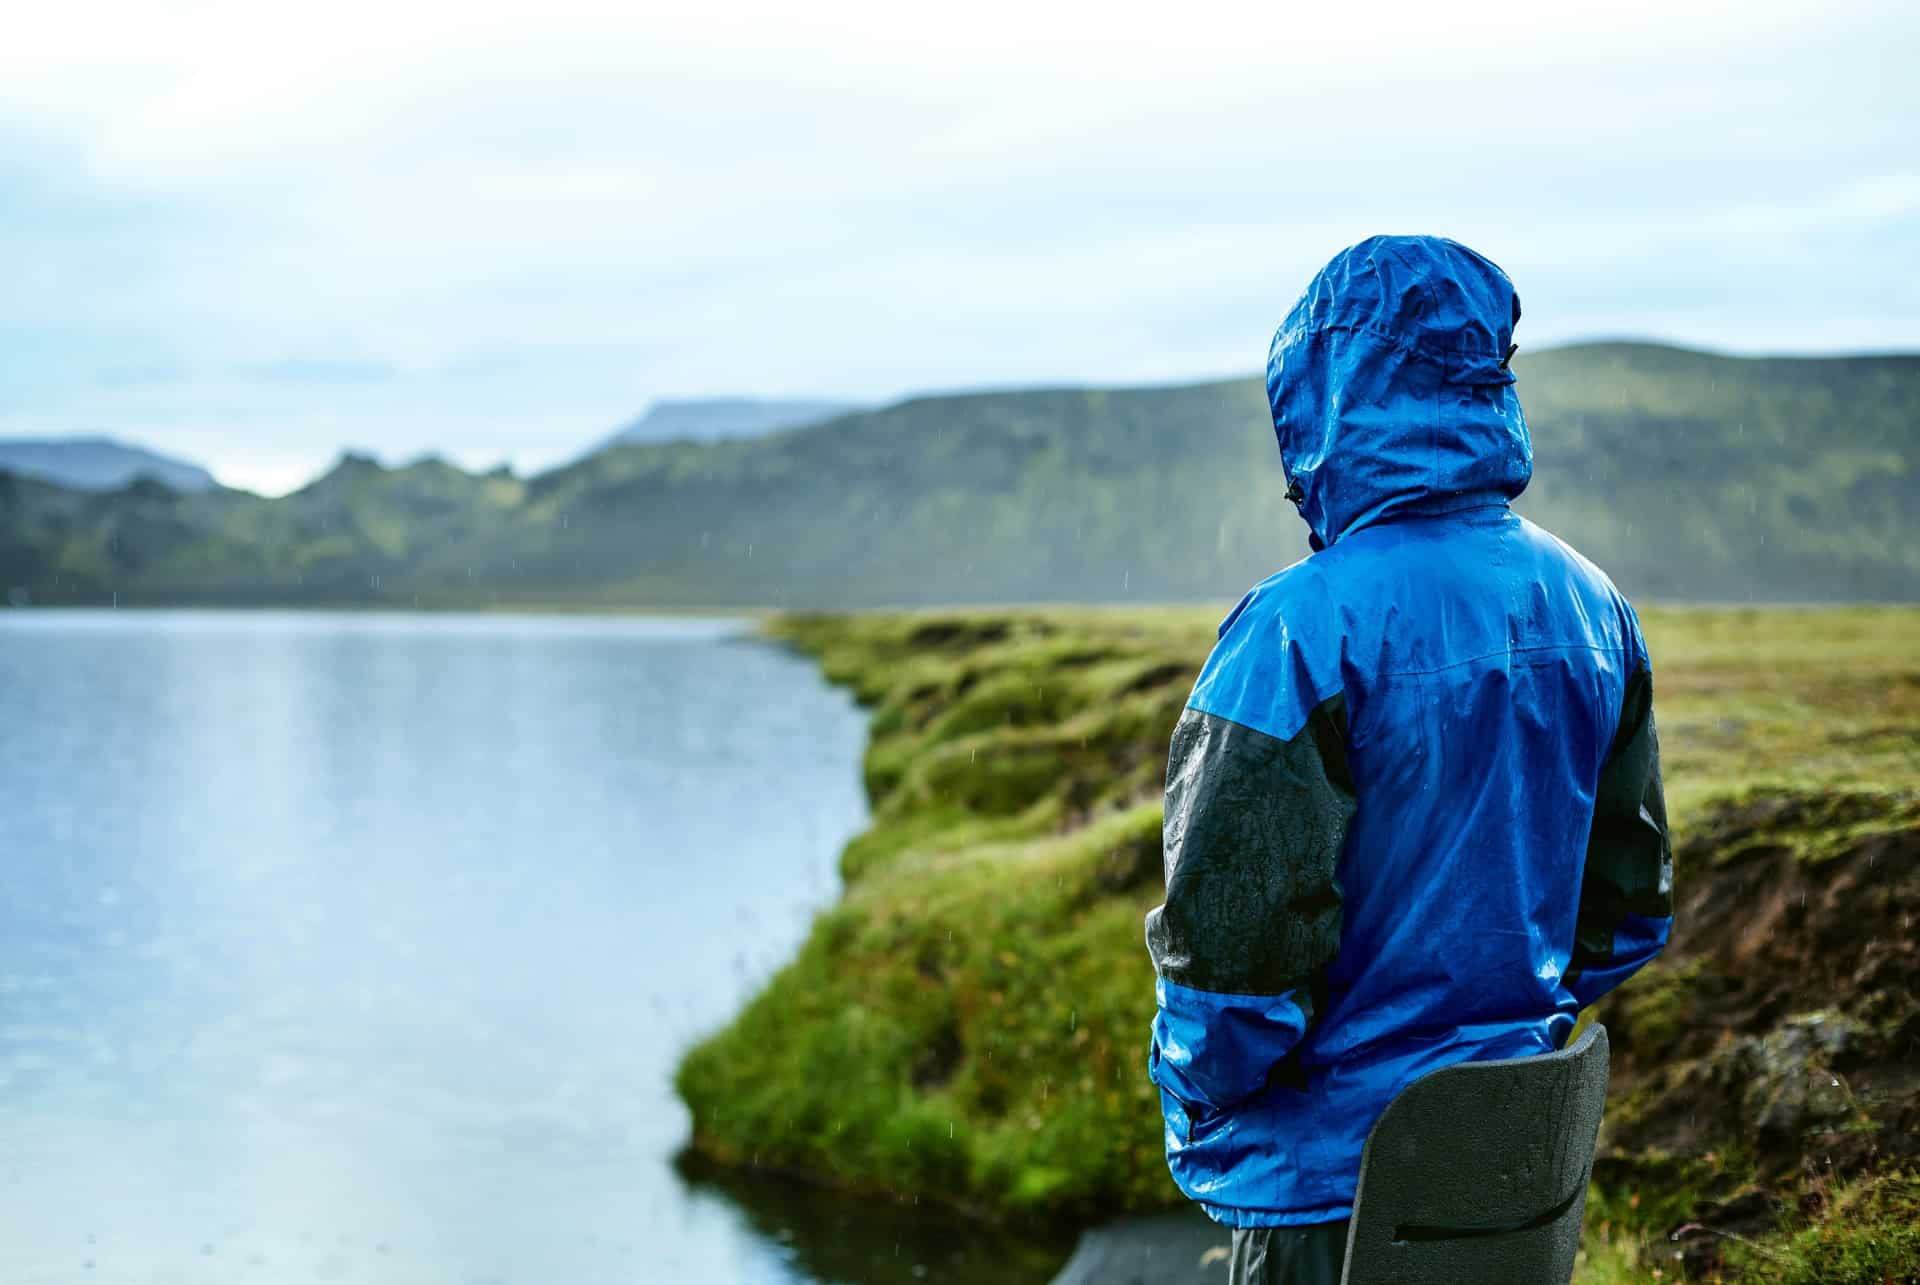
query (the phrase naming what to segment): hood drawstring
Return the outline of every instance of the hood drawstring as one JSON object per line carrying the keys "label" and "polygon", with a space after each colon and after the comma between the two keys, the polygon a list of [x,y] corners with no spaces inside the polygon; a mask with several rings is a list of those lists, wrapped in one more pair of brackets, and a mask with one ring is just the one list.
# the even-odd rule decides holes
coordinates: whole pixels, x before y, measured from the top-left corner
{"label": "hood drawstring", "polygon": [[[1303,510],[1306,497],[1301,483],[1296,479],[1289,477],[1285,498],[1299,510]],[[1321,552],[1327,546],[1309,524],[1308,543],[1310,550],[1315,553]],[[1302,512],[1303,520],[1306,515]]]}

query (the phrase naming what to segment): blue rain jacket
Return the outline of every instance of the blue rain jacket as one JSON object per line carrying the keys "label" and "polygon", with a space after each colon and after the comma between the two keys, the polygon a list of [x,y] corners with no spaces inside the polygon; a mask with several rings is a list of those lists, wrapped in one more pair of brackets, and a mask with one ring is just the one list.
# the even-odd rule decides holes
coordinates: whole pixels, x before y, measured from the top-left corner
{"label": "blue rain jacket", "polygon": [[1225,620],[1169,748],[1165,826],[1166,902],[1147,916],[1147,942],[1159,976],[1148,1071],[1162,1093],[1168,1163],[1178,1185],[1218,1220],[1236,1226],[1307,1224],[1349,1216],[1366,1134],[1392,1097],[1415,1077],[1456,1061],[1531,1055],[1562,1046],[1579,1012],[1662,949],[1671,923],[1671,862],[1652,714],[1650,661],[1634,611],[1598,568],[1508,507],[1531,478],[1532,444],[1508,362],[1520,300],[1501,269],[1463,246],[1435,237],[1378,237],[1343,251],[1316,277],[1271,345],[1268,387],[1282,462],[1315,553],[1254,587]]}

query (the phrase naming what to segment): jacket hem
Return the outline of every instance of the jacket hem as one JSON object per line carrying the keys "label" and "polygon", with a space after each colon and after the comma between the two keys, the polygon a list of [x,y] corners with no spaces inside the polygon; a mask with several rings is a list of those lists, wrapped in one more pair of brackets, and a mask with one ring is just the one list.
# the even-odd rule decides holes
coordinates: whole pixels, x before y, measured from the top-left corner
{"label": "jacket hem", "polygon": [[1235,1229],[1267,1227],[1288,1227],[1309,1226],[1350,1219],[1353,1206],[1347,1204],[1296,1210],[1243,1209],[1234,1207],[1197,1202],[1214,1222]]}

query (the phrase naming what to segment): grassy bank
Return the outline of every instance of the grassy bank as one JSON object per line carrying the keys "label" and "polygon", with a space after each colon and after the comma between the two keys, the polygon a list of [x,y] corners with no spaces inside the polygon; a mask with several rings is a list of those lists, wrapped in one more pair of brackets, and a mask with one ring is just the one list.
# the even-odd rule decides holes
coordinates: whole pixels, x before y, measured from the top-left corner
{"label": "grassy bank", "polygon": [[[694,1148],[709,1161],[780,1169],[857,1190],[913,1195],[996,1219],[1074,1220],[1176,1203],[1161,1157],[1156,1103],[1142,1071],[1153,984],[1141,941],[1141,915],[1160,898],[1159,791],[1167,739],[1213,633],[1214,612],[1051,611],[780,618],[770,631],[811,654],[873,709],[866,775],[874,822],[844,852],[845,895],[816,924],[800,954],[731,1025],[688,1054],[678,1082],[695,1118]],[[1602,1006],[1619,1052],[1586,1279],[1644,1279],[1651,1270],[1773,1279],[1801,1261],[1800,1279],[1881,1281],[1920,1269],[1920,1245],[1897,1231],[1920,1204],[1913,1178],[1920,1039],[1914,943],[1920,869],[1920,611],[1655,611],[1647,614],[1680,860],[1683,923],[1671,955]]]}

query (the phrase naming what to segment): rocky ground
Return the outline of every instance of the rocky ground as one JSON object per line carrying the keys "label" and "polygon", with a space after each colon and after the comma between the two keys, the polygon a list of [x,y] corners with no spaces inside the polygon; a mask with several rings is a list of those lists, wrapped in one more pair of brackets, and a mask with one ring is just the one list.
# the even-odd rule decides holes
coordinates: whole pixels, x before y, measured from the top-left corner
{"label": "rocky ground", "polygon": [[[1652,1198],[1645,1225],[1661,1233],[1639,1257],[1641,1265],[1708,1279],[1737,1272],[1870,1281],[1907,1278],[1920,1267],[1920,1187],[1913,1175],[1920,1162],[1920,811],[1909,796],[1789,794],[1715,808],[1695,826],[1676,858],[1682,871],[1673,944],[1658,966],[1599,1010],[1614,1040],[1613,1091],[1595,1180],[1604,1188]],[[1803,1242],[1781,1232],[1817,1228]],[[1845,1227],[1828,1226],[1835,1212],[1847,1215]]]}

